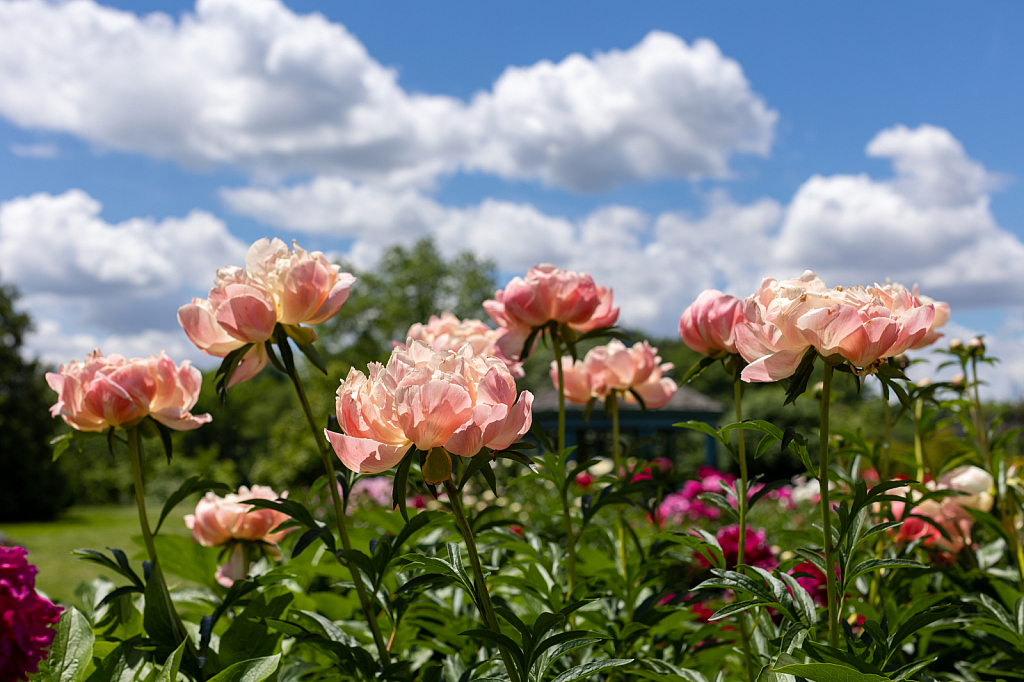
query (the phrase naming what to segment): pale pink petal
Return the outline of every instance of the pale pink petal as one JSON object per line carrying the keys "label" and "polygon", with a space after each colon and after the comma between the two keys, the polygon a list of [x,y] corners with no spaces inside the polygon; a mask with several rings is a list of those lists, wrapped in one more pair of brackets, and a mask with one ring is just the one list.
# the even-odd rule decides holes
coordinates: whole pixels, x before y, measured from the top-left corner
{"label": "pale pink petal", "polygon": [[245,343],[233,337],[216,322],[212,309],[207,301],[195,298],[192,303],[180,307],[177,314],[179,323],[191,341],[199,348],[208,354],[217,357],[223,357],[231,351]]}
{"label": "pale pink petal", "polygon": [[488,448],[499,450],[506,448],[520,439],[528,432],[532,424],[532,406],[534,398],[533,394],[528,391],[522,391],[518,401],[501,424],[501,428],[494,435],[489,435],[484,444]]}
{"label": "pale pink petal", "polygon": [[383,443],[369,439],[353,437],[325,430],[325,434],[342,463],[349,469],[358,473],[371,474],[380,473],[397,465],[411,446],[411,444],[397,445]]}
{"label": "pale pink petal", "polygon": [[233,337],[244,342],[261,343],[271,337],[278,320],[276,308],[262,296],[258,294],[258,290],[249,288],[251,293],[231,297],[218,307],[215,314],[216,321]]}
{"label": "pale pink petal", "polygon": [[258,374],[269,363],[269,356],[263,343],[256,343],[244,354],[227,385],[229,388],[239,383],[249,380]]}
{"label": "pale pink petal", "polygon": [[789,377],[796,371],[805,352],[805,348],[797,350],[780,351],[759,358],[745,367],[741,374],[742,381],[750,382],[773,382]]}
{"label": "pale pink petal", "polygon": [[218,567],[215,576],[216,581],[224,587],[229,588],[233,585],[236,580],[242,580],[247,577],[249,568],[246,549],[242,543],[238,543],[233,548],[226,563]]}

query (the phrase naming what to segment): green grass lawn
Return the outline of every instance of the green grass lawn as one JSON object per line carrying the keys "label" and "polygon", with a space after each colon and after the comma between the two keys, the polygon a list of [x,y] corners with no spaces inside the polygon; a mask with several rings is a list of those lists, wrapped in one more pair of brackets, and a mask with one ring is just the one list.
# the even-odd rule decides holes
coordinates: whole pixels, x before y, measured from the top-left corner
{"label": "green grass lawn", "polygon": [[[141,537],[136,506],[73,506],[57,521],[42,523],[9,523],[0,525],[0,529],[13,543],[27,547],[29,562],[35,564],[39,570],[36,581],[37,588],[53,599],[67,602],[73,599],[74,589],[79,583],[103,576],[120,583],[123,579],[93,563],[82,561],[71,554],[72,550],[83,548],[104,551],[108,548],[122,548],[131,559],[140,551],[140,546],[132,541],[133,536]],[[167,518],[160,533],[190,535],[181,518],[195,508],[193,502],[180,505]],[[149,507],[147,511],[151,524],[155,524],[160,512],[160,507]],[[141,559],[132,563],[141,576]]]}

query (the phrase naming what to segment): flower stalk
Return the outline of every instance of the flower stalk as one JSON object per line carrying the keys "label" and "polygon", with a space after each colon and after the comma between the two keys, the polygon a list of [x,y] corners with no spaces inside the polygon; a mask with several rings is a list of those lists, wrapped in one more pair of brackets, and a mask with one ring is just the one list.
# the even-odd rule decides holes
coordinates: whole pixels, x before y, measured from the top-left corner
{"label": "flower stalk", "polygon": [[[739,461],[740,467],[740,494],[737,503],[739,507],[740,525],[740,540],[739,545],[736,549],[736,571],[742,566],[747,543],[747,509],[748,505],[747,484],[747,458],[745,438],[743,436],[743,429],[736,429],[736,457]],[[757,667],[754,661],[754,656],[750,649],[750,633],[747,627],[747,621],[746,614],[739,614],[740,638],[743,644],[743,660],[747,669],[747,679],[752,682],[757,679]],[[740,378],[740,370],[738,366],[732,383],[733,392],[736,402],[736,422],[743,422],[743,383]]]}
{"label": "flower stalk", "polygon": [[[444,486],[457,524],[465,542],[469,556],[481,612],[486,627],[496,633],[501,634],[501,628],[488,592],[474,537],[461,503],[460,493],[450,478],[444,480]],[[513,682],[520,682],[519,672],[515,666],[509,652],[503,647],[499,647],[499,652],[510,677]]]}
{"label": "flower stalk", "polygon": [[[293,370],[289,375],[295,388],[304,413],[313,434],[328,478],[327,488],[330,490],[343,550],[350,551],[352,547],[347,528],[344,506],[338,488],[332,454],[329,449],[329,445],[318,428],[307,397],[297,372]],[[391,658],[381,630],[360,572],[354,565],[348,565],[362,609],[367,618],[381,661],[385,662]]]}
{"label": "flower stalk", "polygon": [[829,499],[829,413],[833,372],[833,366],[826,361],[824,365],[823,385],[821,399],[819,446],[819,467],[820,501],[822,513],[822,529],[825,558],[828,610],[828,628],[830,645],[835,648],[839,643],[839,615],[835,569],[835,561],[831,520],[831,508]]}
{"label": "flower stalk", "polygon": [[[566,539],[568,584],[570,595],[576,584],[576,562],[575,543],[576,539],[568,497],[568,486],[563,486],[560,497],[563,511]],[[557,442],[558,452],[556,457],[560,458],[565,449],[565,384],[562,363],[562,347],[557,332],[552,334],[552,340],[558,375],[558,390],[559,402]]]}

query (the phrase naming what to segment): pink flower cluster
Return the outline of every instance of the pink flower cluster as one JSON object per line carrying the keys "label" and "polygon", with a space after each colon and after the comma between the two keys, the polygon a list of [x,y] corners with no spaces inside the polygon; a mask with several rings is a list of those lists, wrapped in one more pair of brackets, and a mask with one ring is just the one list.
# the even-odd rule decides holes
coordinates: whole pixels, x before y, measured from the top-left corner
{"label": "pink flower cluster", "polygon": [[583,333],[614,325],[618,318],[619,309],[613,307],[613,290],[597,286],[589,274],[563,270],[548,264],[533,266],[524,277],[514,277],[503,290],[496,291],[494,299],[484,301],[484,307],[496,324],[508,331],[497,343],[505,357],[519,360],[526,341],[533,330],[553,321],[567,326],[577,332]]}
{"label": "pink flower cluster", "polygon": [[50,387],[58,393],[58,402],[51,407],[52,416],[61,416],[67,424],[80,431],[102,432],[109,427],[132,426],[148,415],[173,430],[192,430],[211,420],[210,414],[192,415],[190,411],[197,401],[201,386],[202,375],[185,360],[179,367],[165,354],[144,359],[127,360],[116,353],[105,357],[97,349],[82,362],[75,360],[60,366],[57,373],[47,373],[46,378]]}
{"label": "pink flower cluster", "polygon": [[[635,391],[642,399],[646,408],[657,409],[667,404],[678,389],[676,382],[662,375],[673,368],[672,363],[662,363],[656,349],[647,342],[637,343],[630,348],[617,339],[603,346],[596,347],[590,350],[582,361],[573,362],[570,357],[561,357],[566,399],[585,405],[593,396],[604,401],[613,390],[621,394],[626,402],[637,402],[630,391]],[[558,389],[558,365],[552,361],[550,375],[554,386]]]}
{"label": "pink flower cluster", "polygon": [[694,521],[703,518],[714,520],[720,518],[722,511],[718,508],[697,498],[703,493],[723,493],[720,482],[731,486],[737,477],[731,474],[721,472],[709,466],[701,466],[697,472],[697,479],[688,481],[684,484],[682,489],[665,496],[658,510],[661,520],[678,524],[687,518]]}
{"label": "pink flower cluster", "polygon": [[349,495],[350,500],[358,504],[362,501],[366,501],[374,505],[388,508],[392,507],[392,496],[394,481],[390,477],[382,476],[373,476],[371,477],[360,477],[353,485]]}
{"label": "pink flower cluster", "polygon": [[[281,524],[289,519],[288,515],[271,509],[259,509],[243,501],[252,499],[279,500],[278,494],[269,487],[255,485],[250,489],[244,486],[240,487],[237,494],[229,494],[221,497],[210,491],[198,502],[194,513],[184,516],[186,526],[192,531],[194,540],[203,546],[210,547],[224,546],[231,548],[228,562],[219,567],[216,573],[216,580],[223,586],[230,587],[234,582],[247,576],[249,568],[247,543],[254,544],[276,545],[292,529],[276,530]],[[276,552],[276,547],[270,547],[272,552]],[[281,497],[287,497],[287,491]]]}
{"label": "pink flower cluster", "polygon": [[55,635],[55,631],[51,626],[58,622],[62,609],[37,594],[35,588],[36,567],[28,563],[26,550],[21,547],[0,547],[0,680],[18,681],[28,679],[29,675],[37,672],[39,662],[45,655]]}
{"label": "pink flower cluster", "polygon": [[191,304],[183,305],[178,312],[178,321],[194,344],[209,356],[222,357],[247,344],[255,344],[245,355],[230,381],[231,385],[250,379],[265,367],[269,359],[263,343],[271,337],[278,322],[284,325],[319,324],[335,316],[346,300],[355,278],[327,260],[322,252],[306,252],[293,242],[294,251],[279,239],[263,238],[254,243],[247,252],[245,268],[230,266],[219,269],[208,299],[194,298]]}
{"label": "pink flower cluster", "polygon": [[765,279],[758,291],[742,302],[713,290],[706,291],[683,313],[679,327],[681,339],[692,349],[706,355],[737,353],[749,364],[742,372],[744,381],[777,381],[793,374],[806,350],[812,347],[823,356],[839,355],[855,367],[869,373],[880,360],[931,344],[942,335],[934,330],[949,320],[949,306],[918,296],[916,286],[912,292],[899,285],[876,285],[872,287],[829,288],[813,273],[807,270],[802,277],[780,282],[771,278]]}
{"label": "pink flower cluster", "polygon": [[[754,530],[747,527],[744,548],[744,565],[770,569],[778,565],[774,552],[767,541],[767,532],[763,529]],[[739,539],[739,526],[734,524],[717,530],[716,537],[722,549],[726,567],[731,569],[736,567],[738,561]],[[712,565],[703,554],[697,554],[698,562],[706,568]]]}
{"label": "pink flower cluster", "polygon": [[342,463],[354,472],[376,474],[395,466],[412,446],[425,450],[442,446],[450,453],[468,457],[475,456],[483,447],[499,449],[509,446],[529,430],[532,420],[533,395],[526,390],[517,398],[515,382],[505,363],[494,357],[476,356],[468,345],[458,353],[434,350],[426,343],[409,339],[406,349],[395,348],[387,364],[371,363],[368,376],[352,369],[338,390],[337,417],[343,433],[325,432]]}
{"label": "pink flower cluster", "polygon": [[[515,377],[523,377],[522,363],[508,359],[503,353],[498,343],[508,332],[504,329],[493,329],[481,321],[474,319],[461,320],[449,311],[445,311],[439,316],[431,316],[427,324],[417,323],[411,326],[406,336],[411,339],[425,342],[436,351],[446,350],[458,352],[468,343],[476,355],[497,357],[505,362]],[[398,347],[405,348],[403,344],[394,343]]]}
{"label": "pink flower cluster", "polygon": [[[893,517],[904,522],[897,531],[897,538],[905,542],[923,539],[923,545],[955,553],[971,543],[971,530],[974,518],[967,509],[990,511],[993,505],[994,480],[989,473],[975,466],[960,466],[946,473],[937,483],[933,481],[925,485],[933,490],[951,490],[965,495],[944,497],[940,500],[931,499],[923,501],[909,509],[907,502],[891,502]],[[910,495],[910,490],[905,488],[892,491],[892,494]],[[946,532],[950,539],[944,538],[939,528]]]}

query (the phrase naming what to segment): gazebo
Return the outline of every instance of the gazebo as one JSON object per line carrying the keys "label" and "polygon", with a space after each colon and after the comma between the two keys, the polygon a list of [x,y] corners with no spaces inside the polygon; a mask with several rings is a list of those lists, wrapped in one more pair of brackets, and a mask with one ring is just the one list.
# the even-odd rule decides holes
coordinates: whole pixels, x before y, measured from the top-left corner
{"label": "gazebo", "polygon": [[[641,448],[639,453],[649,455],[660,443],[663,456],[674,459],[676,436],[680,431],[674,424],[691,420],[702,421],[715,427],[725,408],[723,404],[684,385],[678,389],[668,404],[657,410],[642,410],[639,404],[619,400],[619,425],[621,434],[649,441]],[[605,415],[604,403],[597,401],[586,421],[584,417],[585,406],[566,400],[566,447],[577,446],[577,456],[584,457],[605,455],[612,428],[611,418]],[[558,424],[558,393],[553,389],[538,396],[533,403],[533,418],[535,423],[554,439]],[[714,465],[716,461],[716,442],[711,436],[705,436],[705,462]]]}

